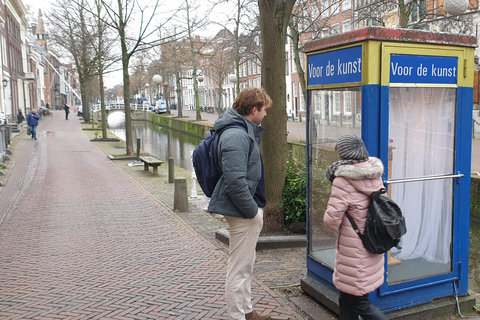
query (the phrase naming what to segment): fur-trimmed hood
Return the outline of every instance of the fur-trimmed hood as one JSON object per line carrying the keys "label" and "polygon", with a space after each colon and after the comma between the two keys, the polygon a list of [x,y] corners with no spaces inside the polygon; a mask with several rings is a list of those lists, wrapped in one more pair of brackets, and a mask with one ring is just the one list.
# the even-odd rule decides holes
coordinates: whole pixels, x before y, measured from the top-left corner
{"label": "fur-trimmed hood", "polygon": [[[382,161],[375,157],[369,157],[367,162],[350,165],[342,165],[337,168],[334,173],[336,177],[344,177],[350,179],[357,180],[374,179],[382,176],[384,171],[384,167]],[[368,164],[369,162],[372,166],[366,166],[363,164]]]}
{"label": "fur-trimmed hood", "polygon": [[343,165],[338,167],[335,171],[335,175],[337,178],[344,178],[349,180],[351,185],[355,187],[358,191],[367,195],[370,195],[371,193],[379,190],[378,179],[381,178],[384,172],[384,166],[381,160],[375,157],[369,157],[367,161],[350,165]]}

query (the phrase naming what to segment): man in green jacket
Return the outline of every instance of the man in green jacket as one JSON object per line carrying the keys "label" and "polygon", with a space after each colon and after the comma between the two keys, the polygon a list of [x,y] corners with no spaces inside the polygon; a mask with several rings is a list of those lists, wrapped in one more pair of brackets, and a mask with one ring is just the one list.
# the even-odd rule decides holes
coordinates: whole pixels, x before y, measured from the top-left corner
{"label": "man in green jacket", "polygon": [[219,138],[218,151],[218,157],[223,173],[214,190],[209,204],[208,211],[224,215],[229,225],[229,251],[226,284],[226,299],[229,318],[233,320],[265,320],[272,319],[267,315],[259,315],[253,309],[251,298],[251,282],[258,238],[263,226],[263,209],[266,205],[265,192],[265,182],[263,164],[259,148],[259,144],[264,131],[260,125],[272,101],[263,89],[255,88],[249,88],[241,91],[234,102],[233,107],[228,109],[214,124],[214,129],[218,131],[228,126],[237,125],[243,126],[246,130],[239,128],[230,128],[224,131]]}

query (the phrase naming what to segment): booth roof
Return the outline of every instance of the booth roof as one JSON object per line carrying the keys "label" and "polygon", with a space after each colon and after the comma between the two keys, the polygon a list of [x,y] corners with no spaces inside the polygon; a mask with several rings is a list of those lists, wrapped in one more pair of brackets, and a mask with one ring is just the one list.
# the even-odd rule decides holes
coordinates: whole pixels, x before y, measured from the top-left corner
{"label": "booth roof", "polygon": [[304,50],[306,53],[343,45],[369,40],[389,41],[400,42],[409,42],[431,44],[436,44],[469,47],[477,47],[477,39],[473,36],[445,33],[427,31],[404,29],[393,29],[378,27],[364,27],[366,28],[357,29],[344,33],[328,37],[315,40],[305,43]]}

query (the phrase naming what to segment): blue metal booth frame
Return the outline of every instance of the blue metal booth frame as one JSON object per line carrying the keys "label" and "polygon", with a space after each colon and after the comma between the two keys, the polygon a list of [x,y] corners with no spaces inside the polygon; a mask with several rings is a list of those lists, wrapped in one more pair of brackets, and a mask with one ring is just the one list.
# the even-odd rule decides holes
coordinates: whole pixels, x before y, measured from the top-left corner
{"label": "blue metal booth frame", "polygon": [[330,183],[325,178],[325,168],[337,159],[333,150],[337,139],[345,133],[361,135],[371,156],[379,157],[385,165],[384,181],[390,195],[401,207],[407,222],[407,233],[402,239],[402,249],[385,254],[385,283],[369,295],[373,303],[388,312],[428,303],[440,299],[454,300],[458,296],[468,296],[469,224],[472,114],[473,98],[474,49],[477,45],[476,37],[421,31],[370,27],[309,42],[304,46],[307,57],[307,260],[308,275],[301,282],[302,289],[338,314],[338,292],[332,281],[335,257],[336,234],[323,227],[323,217],[328,199]]}

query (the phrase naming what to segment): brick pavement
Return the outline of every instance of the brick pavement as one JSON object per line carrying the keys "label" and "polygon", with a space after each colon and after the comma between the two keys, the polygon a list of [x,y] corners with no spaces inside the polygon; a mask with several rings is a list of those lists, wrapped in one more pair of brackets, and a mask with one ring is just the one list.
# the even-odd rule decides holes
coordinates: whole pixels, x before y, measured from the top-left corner
{"label": "brick pavement", "polygon": [[[226,319],[223,291],[226,261],[226,251],[223,245],[213,239],[211,230],[224,223],[211,217],[194,205],[188,213],[174,214],[170,208],[173,187],[164,181],[166,168],[160,169],[161,177],[154,177],[143,171],[143,167],[127,167],[125,161],[109,161],[105,155],[105,149],[115,147],[112,143],[92,143],[82,131],[76,116],[66,122],[59,111],[53,117],[42,119],[38,129],[38,141],[33,141],[24,132],[14,139],[12,159],[9,163],[4,187],[0,189],[0,270],[0,319]],[[254,303],[258,311],[271,313],[275,319],[304,319],[280,293],[273,289],[276,283],[285,286],[299,281],[298,276],[286,280],[279,274],[264,276],[269,282],[262,279],[263,272],[259,272],[253,284]],[[294,253],[287,251],[259,253],[259,262],[263,254],[273,264],[276,256],[290,257]],[[290,268],[303,270],[298,274],[305,274],[301,263]]]}

